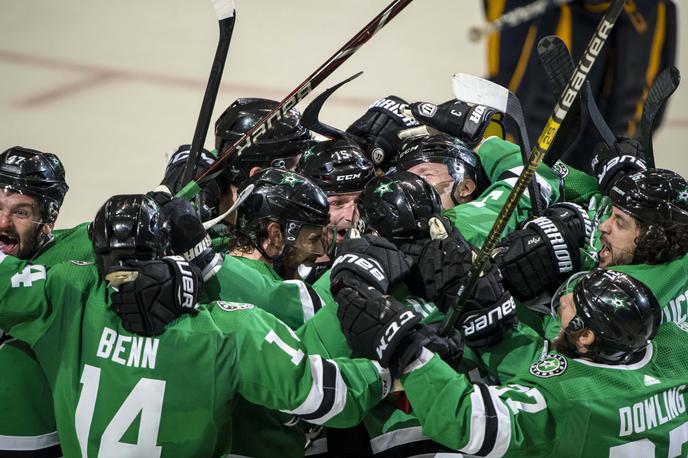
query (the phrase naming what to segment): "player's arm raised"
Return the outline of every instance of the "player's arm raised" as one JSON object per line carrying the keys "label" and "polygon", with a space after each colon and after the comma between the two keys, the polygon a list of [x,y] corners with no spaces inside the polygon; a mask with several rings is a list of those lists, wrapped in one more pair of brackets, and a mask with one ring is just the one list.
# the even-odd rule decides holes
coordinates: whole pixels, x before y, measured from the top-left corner
{"label": "player's arm raised", "polygon": [[358,424],[370,409],[378,403],[387,393],[391,384],[389,373],[376,364],[364,359],[325,359],[318,355],[310,355],[295,333],[283,323],[271,315],[249,304],[218,302],[213,313],[227,315],[217,319],[227,322],[231,318],[231,335],[237,346],[237,389],[249,402],[295,415],[311,423],[339,427],[348,427]]}

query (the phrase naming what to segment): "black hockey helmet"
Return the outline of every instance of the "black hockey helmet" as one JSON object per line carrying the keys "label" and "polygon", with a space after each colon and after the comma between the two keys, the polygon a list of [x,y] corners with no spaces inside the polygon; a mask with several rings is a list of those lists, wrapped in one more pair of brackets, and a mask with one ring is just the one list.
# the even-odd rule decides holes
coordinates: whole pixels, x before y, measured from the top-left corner
{"label": "black hockey helmet", "polygon": [[297,167],[298,172],[310,179],[329,195],[356,192],[360,192],[368,181],[374,176],[374,167],[372,163],[356,143],[346,138],[330,140],[316,143],[303,154]]}
{"label": "black hockey helmet", "polygon": [[487,187],[486,179],[477,155],[462,141],[454,137],[444,134],[436,135],[412,137],[402,143],[397,159],[397,168],[405,170],[422,163],[437,163],[446,165],[449,173],[454,180],[454,187],[452,191],[452,199],[458,204],[455,200],[455,189],[468,175],[476,184],[475,196]]}
{"label": "black hockey helmet", "polygon": [[435,189],[421,177],[406,171],[393,171],[384,176],[376,177],[369,181],[359,197],[357,205],[359,217],[357,228],[361,233],[373,229],[381,236],[398,245],[429,237],[429,218],[441,215],[442,209],[440,198]]}
{"label": "black hockey helmet", "polygon": [[94,250],[96,262],[99,273],[103,277],[115,267],[120,266],[127,260],[139,260],[143,261],[157,259],[165,255],[169,245],[169,230],[160,217],[158,204],[148,195],[134,194],[132,195],[116,195],[107,200],[98,211],[94,220],[89,227],[89,234]]}
{"label": "black hockey helmet", "polygon": [[53,223],[56,219],[65,196],[69,188],[65,180],[65,170],[60,160],[56,155],[22,147],[17,145],[0,154],[0,187],[8,190],[33,196],[37,198],[43,221],[47,223]]}
{"label": "black hockey helmet", "polygon": [[[305,152],[312,142],[309,131],[300,124],[300,114],[297,110],[292,108],[278,120],[274,120],[259,139],[243,150],[239,156],[231,159],[222,176],[229,183],[238,185],[246,179],[251,168],[255,166],[268,167],[284,167],[286,159],[291,158]],[[241,98],[233,102],[218,119],[215,124],[216,148],[218,154],[221,158],[226,150],[238,140],[260,120],[277,106],[278,102],[272,100],[259,98]]]}
{"label": "black hockey helmet", "polygon": [[672,171],[664,169],[649,169],[622,177],[611,189],[609,193],[612,204],[642,221],[649,223],[655,223],[666,228],[675,224],[682,225],[688,225],[688,182],[678,174]]}
{"label": "black hockey helmet", "polygon": [[644,349],[657,333],[661,320],[661,308],[656,297],[647,286],[625,273],[597,268],[579,277],[573,289],[573,298],[576,309],[576,315],[567,326],[565,333],[590,328],[595,334],[595,342],[590,350],[589,356],[604,363],[617,364],[626,363],[636,354]]}
{"label": "black hockey helmet", "polygon": [[256,248],[262,252],[257,230],[260,221],[265,220],[273,221],[280,224],[285,241],[285,246],[295,246],[300,241],[299,235],[303,227],[317,227],[323,229],[329,222],[329,206],[326,194],[315,184],[307,178],[296,173],[276,168],[268,168],[259,172],[244,183],[240,191],[251,183],[255,186],[253,191],[238,208],[237,230],[248,237]]}

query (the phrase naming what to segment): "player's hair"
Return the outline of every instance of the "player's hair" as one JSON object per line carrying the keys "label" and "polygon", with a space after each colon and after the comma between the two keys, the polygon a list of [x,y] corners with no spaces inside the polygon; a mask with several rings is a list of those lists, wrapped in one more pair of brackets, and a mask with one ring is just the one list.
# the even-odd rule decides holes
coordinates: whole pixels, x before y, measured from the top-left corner
{"label": "player's hair", "polygon": [[[250,237],[245,233],[236,229],[234,229],[228,243],[227,252],[237,251],[243,253],[249,253],[256,249],[256,248]],[[256,223],[255,235],[256,233],[256,241],[261,245],[268,237],[267,226],[274,221],[268,220],[261,220]]]}
{"label": "player's hair", "polygon": [[678,257],[688,253],[688,232],[685,225],[674,224],[666,227],[656,224],[636,220],[639,225],[639,234],[635,241],[636,243],[633,259],[633,264],[661,264],[666,263]]}

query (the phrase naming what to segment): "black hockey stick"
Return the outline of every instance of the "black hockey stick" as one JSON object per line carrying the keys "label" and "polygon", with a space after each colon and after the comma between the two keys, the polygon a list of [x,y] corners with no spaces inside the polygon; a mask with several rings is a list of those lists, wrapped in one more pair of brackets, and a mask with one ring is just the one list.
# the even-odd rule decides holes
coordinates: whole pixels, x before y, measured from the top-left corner
{"label": "black hockey stick", "polygon": [[494,21],[478,26],[471,27],[469,30],[469,40],[472,42],[477,42],[487,35],[505,28],[512,28],[522,24],[543,14],[549,7],[558,6],[570,2],[574,0],[536,0],[531,3],[515,9],[503,15]]}
{"label": "black hockey stick", "polygon": [[652,135],[655,128],[655,124],[657,116],[668,99],[673,94],[680,84],[680,72],[676,67],[670,66],[662,71],[655,79],[644,103],[640,125],[638,139],[643,147],[649,168],[655,168],[655,163],[652,140]]}
{"label": "black hockey stick", "polygon": [[182,183],[189,183],[195,175],[197,161],[205,141],[221,80],[230,44],[236,18],[236,12],[234,0],[212,0],[218,19],[219,29],[219,39],[203,100],[201,106],[189,154],[184,171]]}
{"label": "black hockey stick", "polygon": [[[452,83],[454,95],[457,99],[469,103],[487,106],[500,112],[511,118],[517,126],[519,144],[524,166],[528,161],[529,153],[532,149],[528,135],[523,112],[521,104],[517,96],[506,88],[494,82],[476,76],[460,73],[453,75]],[[532,210],[534,216],[541,216],[546,204],[542,200],[535,177],[533,177],[528,184]]]}
{"label": "black hockey stick", "polygon": [[[586,81],[581,91],[562,125],[548,155],[544,161],[548,166],[552,166],[561,158],[565,158],[569,152],[575,148],[590,122],[607,146],[611,147],[616,141],[616,137],[601,114],[592,94],[590,84]],[[559,98],[574,70],[574,63],[564,42],[558,36],[547,36],[540,40],[537,48],[540,61],[552,87],[556,98]]]}
{"label": "black hockey stick", "polygon": [[363,72],[361,71],[341,82],[329,88],[312,100],[310,104],[305,108],[301,117],[301,124],[311,131],[330,138],[335,139],[350,137],[347,133],[336,128],[323,123],[319,120],[319,115],[322,108],[327,99],[338,89],[345,84],[360,76]]}
{"label": "black hockey stick", "polygon": [[568,82],[538,140],[537,144],[530,154],[529,161],[511,191],[477,257],[472,264],[470,272],[464,279],[442,324],[440,335],[447,335],[448,331],[453,328],[461,313],[467,299],[490,256],[528,183],[551,146],[554,139],[575,98],[583,84],[618,17],[626,0],[613,0],[595,31],[593,36],[588,44],[582,57]]}
{"label": "black hockey stick", "polygon": [[263,135],[273,122],[279,120],[292,108],[352,55],[409,4],[413,0],[393,0],[388,6],[324,63],[310,75],[288,95],[269,113],[259,121],[238,140],[207,170],[194,181],[189,181],[177,195],[189,198],[200,192],[200,185],[215,178],[221,173],[223,165],[231,158],[240,155],[242,151]]}

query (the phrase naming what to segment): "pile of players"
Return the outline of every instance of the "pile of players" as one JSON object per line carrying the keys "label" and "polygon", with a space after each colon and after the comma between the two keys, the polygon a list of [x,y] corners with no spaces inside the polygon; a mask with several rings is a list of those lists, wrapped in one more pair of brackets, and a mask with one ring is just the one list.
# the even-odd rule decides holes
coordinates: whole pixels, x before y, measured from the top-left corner
{"label": "pile of players", "polygon": [[[688,418],[684,393],[688,378],[688,182],[672,171],[646,168],[639,142],[627,139],[595,149],[588,174],[559,162],[553,169],[541,164],[536,175],[538,196],[524,195],[488,265],[474,287],[454,330],[444,337],[437,331],[523,167],[519,146],[504,139],[495,111],[454,100],[438,106],[388,97],[376,102],[344,132],[316,121],[304,126],[296,109],[274,124],[260,140],[229,161],[223,172],[192,201],[172,197],[181,188],[190,146],[182,145],[171,156],[161,186],[145,195],[119,195],[108,199],[92,221],[67,230],[52,229],[68,188],[58,156],[22,147],[9,148],[0,158],[0,456],[7,456],[324,456],[409,456],[444,452],[476,456],[684,456],[688,451]],[[202,153],[196,170],[205,170],[276,105],[273,101],[251,98],[236,100],[216,122],[216,150]],[[536,216],[534,200],[540,199],[545,211]]]}

